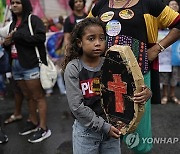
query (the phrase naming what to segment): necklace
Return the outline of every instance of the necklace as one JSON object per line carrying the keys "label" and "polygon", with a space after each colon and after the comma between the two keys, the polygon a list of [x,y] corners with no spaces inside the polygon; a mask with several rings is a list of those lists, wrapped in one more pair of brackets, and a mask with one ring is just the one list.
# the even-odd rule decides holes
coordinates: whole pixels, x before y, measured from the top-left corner
{"label": "necklace", "polygon": [[21,19],[18,19],[16,22],[16,28],[20,26],[19,25],[21,24]]}
{"label": "necklace", "polygon": [[126,1],[128,0],[114,0],[114,2],[119,3],[121,3]]}
{"label": "necklace", "polygon": [[131,4],[132,0],[128,0],[124,5],[122,8],[126,8],[127,7]]}
{"label": "necklace", "polygon": [[113,8],[115,3],[121,3],[127,1],[126,3],[121,6],[121,8],[125,8],[129,6],[133,0],[110,0],[110,7],[112,7]]}

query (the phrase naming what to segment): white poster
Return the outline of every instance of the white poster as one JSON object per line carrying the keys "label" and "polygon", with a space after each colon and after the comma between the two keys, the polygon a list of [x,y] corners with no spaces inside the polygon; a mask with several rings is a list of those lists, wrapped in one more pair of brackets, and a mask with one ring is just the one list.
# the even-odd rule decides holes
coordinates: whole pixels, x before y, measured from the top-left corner
{"label": "white poster", "polygon": [[[159,72],[172,72],[172,68],[171,57],[171,46],[169,47],[164,50],[164,51],[159,54]],[[160,30],[158,33],[158,42],[164,38],[168,33],[170,31],[166,30]]]}
{"label": "white poster", "polygon": [[160,53],[159,56],[159,72],[172,72],[171,56],[171,46],[167,48],[166,49],[166,50]]}

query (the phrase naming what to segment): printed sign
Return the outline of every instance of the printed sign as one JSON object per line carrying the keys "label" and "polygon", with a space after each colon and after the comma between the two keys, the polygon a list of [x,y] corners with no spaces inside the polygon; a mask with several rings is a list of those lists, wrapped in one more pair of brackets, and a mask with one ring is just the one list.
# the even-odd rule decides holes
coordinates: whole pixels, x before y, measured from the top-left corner
{"label": "printed sign", "polygon": [[179,40],[173,44],[172,47],[172,66],[180,66],[180,40]]}
{"label": "printed sign", "polygon": [[119,16],[123,19],[129,19],[133,18],[134,14],[134,12],[133,11],[129,9],[124,9],[126,10],[123,10],[119,12]]}
{"label": "printed sign", "polygon": [[116,36],[120,33],[121,29],[121,25],[119,21],[115,20],[111,20],[113,21],[109,21],[106,26],[106,30],[108,35],[111,36]]}
{"label": "printed sign", "polygon": [[104,22],[108,22],[109,21],[113,18],[114,14],[114,12],[112,11],[108,11],[110,12],[107,12],[101,15],[100,19]]}
{"label": "printed sign", "polygon": [[[169,47],[164,50],[164,51],[159,54],[159,72],[172,72],[171,56],[171,46]],[[164,38],[168,33],[170,31],[166,30],[160,30],[158,33],[158,42]]]}

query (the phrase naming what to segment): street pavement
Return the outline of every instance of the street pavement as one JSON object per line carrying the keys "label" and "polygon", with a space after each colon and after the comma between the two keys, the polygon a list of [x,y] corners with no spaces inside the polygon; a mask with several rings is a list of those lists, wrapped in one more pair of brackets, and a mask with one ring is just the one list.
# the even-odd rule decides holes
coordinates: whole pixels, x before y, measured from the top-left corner
{"label": "street pavement", "polygon": [[[55,87],[53,95],[47,98],[48,107],[47,120],[48,126],[52,131],[51,137],[47,139],[40,143],[32,144],[27,142],[29,135],[25,136],[19,136],[18,133],[24,125],[27,119],[28,114],[27,103],[25,100],[23,103],[22,112],[23,120],[6,125],[4,125],[4,120],[8,118],[13,112],[14,106],[14,102],[12,92],[9,90],[5,99],[0,101],[0,116],[1,124],[2,128],[7,135],[9,139],[8,143],[0,145],[0,154],[72,154],[72,147],[71,138],[72,126],[73,120],[70,113],[67,102],[67,99],[65,95],[60,95],[57,87]],[[156,104],[152,104],[152,125],[153,139],[146,140],[149,142],[155,142],[152,150],[149,154],[179,154],[180,152],[180,105],[174,104],[170,102],[166,105]],[[121,146],[122,150],[122,154],[131,154],[132,152],[123,142]],[[180,86],[175,90],[179,99],[180,97]],[[160,140],[165,138],[168,141],[160,143],[154,140]]]}

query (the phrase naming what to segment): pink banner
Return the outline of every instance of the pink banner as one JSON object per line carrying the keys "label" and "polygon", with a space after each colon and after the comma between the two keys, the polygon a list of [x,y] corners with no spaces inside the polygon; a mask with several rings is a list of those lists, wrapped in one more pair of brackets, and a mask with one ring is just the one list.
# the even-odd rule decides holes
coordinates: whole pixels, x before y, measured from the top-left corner
{"label": "pink banner", "polygon": [[68,4],[68,0],[58,0],[59,3],[61,7],[65,8],[63,9],[68,9],[69,10],[70,9]]}
{"label": "pink banner", "polygon": [[6,0],[6,4],[9,5],[10,5],[10,0]]}
{"label": "pink banner", "polygon": [[39,0],[30,0],[33,8],[33,14],[34,14],[40,17],[41,18],[45,16],[44,12],[41,5]]}

